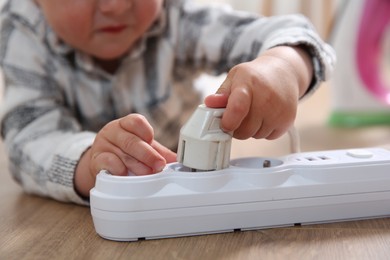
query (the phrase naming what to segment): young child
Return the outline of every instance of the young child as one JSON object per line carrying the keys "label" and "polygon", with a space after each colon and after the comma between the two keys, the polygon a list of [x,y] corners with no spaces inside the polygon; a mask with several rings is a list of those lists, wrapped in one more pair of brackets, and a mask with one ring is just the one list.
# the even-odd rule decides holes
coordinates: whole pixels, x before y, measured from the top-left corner
{"label": "young child", "polygon": [[227,77],[215,95],[208,96],[204,102],[211,107],[227,107],[220,126],[227,131],[233,131],[235,139],[260,138],[274,139],[284,134],[295,119],[298,100],[316,89],[318,85],[329,77],[335,58],[333,50],[318,37],[309,21],[298,15],[267,18],[232,10],[225,6],[200,6],[190,1],[178,0],[8,0],[1,13],[0,60],[5,82],[4,96],[0,106],[1,132],[10,160],[10,171],[26,192],[52,197],[57,200],[88,204],[89,191],[94,185],[96,174],[103,168],[115,175],[126,175],[129,171],[138,175],[152,174],[161,171],[167,163],[175,161],[177,156],[173,151],[176,147],[181,126],[201,101],[200,96],[192,87],[192,80],[202,72],[217,74],[228,72]]}

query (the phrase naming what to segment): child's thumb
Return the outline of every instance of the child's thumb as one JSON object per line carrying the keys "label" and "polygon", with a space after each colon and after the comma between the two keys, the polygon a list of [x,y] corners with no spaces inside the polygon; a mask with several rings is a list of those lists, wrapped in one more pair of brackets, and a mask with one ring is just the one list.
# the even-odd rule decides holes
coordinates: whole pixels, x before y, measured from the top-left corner
{"label": "child's thumb", "polygon": [[231,89],[231,82],[228,76],[221,85],[218,89],[215,94],[210,95],[205,98],[204,102],[207,107],[216,108],[225,108],[227,104]]}

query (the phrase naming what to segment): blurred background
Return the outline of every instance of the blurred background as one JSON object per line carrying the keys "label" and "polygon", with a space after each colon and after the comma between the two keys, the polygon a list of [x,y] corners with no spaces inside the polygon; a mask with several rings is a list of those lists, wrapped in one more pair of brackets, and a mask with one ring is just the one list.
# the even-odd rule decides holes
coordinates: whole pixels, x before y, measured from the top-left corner
{"label": "blurred background", "polygon": [[312,22],[322,37],[327,38],[330,32],[334,16],[340,6],[350,0],[287,0],[289,1],[281,0],[195,0],[204,3],[217,2],[230,4],[234,9],[256,12],[266,16],[275,15],[281,15],[295,13],[301,13],[308,17]]}

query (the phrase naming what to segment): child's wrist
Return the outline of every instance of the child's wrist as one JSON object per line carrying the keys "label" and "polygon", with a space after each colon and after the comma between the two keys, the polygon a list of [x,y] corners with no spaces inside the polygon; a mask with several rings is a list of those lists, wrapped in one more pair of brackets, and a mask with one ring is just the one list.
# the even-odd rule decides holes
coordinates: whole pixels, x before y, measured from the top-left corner
{"label": "child's wrist", "polygon": [[80,159],[78,164],[76,168],[74,179],[74,188],[76,192],[80,197],[85,198],[89,198],[89,191],[93,188],[95,180],[90,172],[89,168],[90,156],[90,149],[88,149],[82,156]]}
{"label": "child's wrist", "polygon": [[301,71],[303,73],[298,73],[301,77],[300,91],[299,95],[300,99],[307,91],[312,81],[314,72],[314,68],[311,57],[307,50],[302,46],[294,46],[296,47],[292,47],[297,53],[300,56],[302,64]]}
{"label": "child's wrist", "polygon": [[284,61],[288,66],[287,66],[292,73],[296,79],[298,85],[299,97],[300,98],[306,93],[310,84],[312,80],[313,74],[313,67],[311,58],[308,52],[301,46],[278,46],[268,50],[264,55],[273,57]]}

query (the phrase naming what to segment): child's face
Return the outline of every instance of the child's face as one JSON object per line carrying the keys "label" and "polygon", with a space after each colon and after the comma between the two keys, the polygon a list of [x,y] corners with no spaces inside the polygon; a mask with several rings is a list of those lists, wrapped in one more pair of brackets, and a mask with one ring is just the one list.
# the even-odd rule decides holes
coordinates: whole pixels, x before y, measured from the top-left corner
{"label": "child's face", "polygon": [[119,57],[129,50],[134,44],[148,29],[159,15],[162,7],[163,0],[35,0],[42,10],[48,22],[61,39],[73,47],[101,59],[114,59]]}

